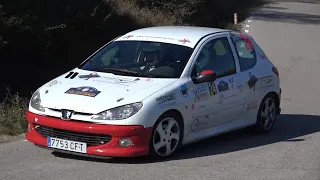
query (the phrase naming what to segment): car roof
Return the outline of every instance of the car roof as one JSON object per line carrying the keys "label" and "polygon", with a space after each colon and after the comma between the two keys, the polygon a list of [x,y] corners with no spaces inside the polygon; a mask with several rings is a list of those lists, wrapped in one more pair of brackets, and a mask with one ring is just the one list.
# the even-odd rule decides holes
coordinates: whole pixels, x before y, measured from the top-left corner
{"label": "car roof", "polygon": [[119,41],[129,40],[146,41],[153,41],[160,42],[169,43],[187,46],[193,48],[197,43],[200,39],[207,35],[215,33],[226,32],[231,32],[230,30],[224,29],[215,28],[207,27],[185,26],[156,26],[154,27],[148,27],[135,30],[131,31],[120,37],[115,41]]}

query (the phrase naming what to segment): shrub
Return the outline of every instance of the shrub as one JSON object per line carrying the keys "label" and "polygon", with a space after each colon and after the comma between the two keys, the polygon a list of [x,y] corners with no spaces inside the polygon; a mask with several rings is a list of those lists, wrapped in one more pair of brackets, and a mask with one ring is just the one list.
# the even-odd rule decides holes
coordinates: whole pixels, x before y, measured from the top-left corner
{"label": "shrub", "polygon": [[26,111],[28,106],[28,99],[26,98],[20,97],[18,93],[12,95],[10,91],[8,91],[8,95],[7,96],[2,102],[0,105],[0,135],[17,135],[21,133],[24,133],[27,127],[27,122],[25,116]]}

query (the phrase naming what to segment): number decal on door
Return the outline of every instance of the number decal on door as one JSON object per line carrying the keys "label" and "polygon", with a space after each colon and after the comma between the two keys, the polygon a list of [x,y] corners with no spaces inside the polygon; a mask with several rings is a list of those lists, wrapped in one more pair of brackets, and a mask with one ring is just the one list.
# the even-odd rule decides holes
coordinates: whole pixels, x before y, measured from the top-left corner
{"label": "number decal on door", "polygon": [[216,95],[217,93],[217,91],[214,83],[213,82],[209,82],[208,84],[210,93],[210,96]]}

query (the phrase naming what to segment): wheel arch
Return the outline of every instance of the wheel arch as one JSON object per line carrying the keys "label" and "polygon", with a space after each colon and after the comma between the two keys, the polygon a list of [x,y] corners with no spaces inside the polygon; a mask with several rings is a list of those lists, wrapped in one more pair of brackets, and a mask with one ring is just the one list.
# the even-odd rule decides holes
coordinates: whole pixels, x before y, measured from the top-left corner
{"label": "wheel arch", "polygon": [[178,115],[179,119],[180,117],[179,121],[181,121],[182,128],[180,128],[184,130],[184,119],[182,114],[179,110],[175,109],[168,109],[170,110],[166,110],[166,111],[162,113],[158,119],[162,119],[160,118],[165,114],[173,113],[177,115]]}
{"label": "wheel arch", "polygon": [[[180,135],[181,140],[180,141],[177,148],[181,147],[184,136],[184,121],[182,113],[179,110],[175,109],[169,109],[165,111],[158,117],[158,118],[155,122],[153,126],[152,135],[150,136],[149,145],[149,155],[151,155],[151,157],[158,158],[161,156],[156,155],[152,146],[153,140],[153,135],[156,127],[160,120],[164,118],[164,116],[168,114],[172,114],[176,115],[178,119],[177,120],[182,127],[180,127],[180,131],[182,131],[182,133]],[[172,155],[171,153],[168,157]],[[174,154],[176,152],[175,150]]]}
{"label": "wheel arch", "polygon": [[277,115],[280,114],[280,102],[281,100],[279,94],[274,91],[271,91],[267,93],[263,98],[268,97],[266,96],[271,96],[275,97],[277,108]]}

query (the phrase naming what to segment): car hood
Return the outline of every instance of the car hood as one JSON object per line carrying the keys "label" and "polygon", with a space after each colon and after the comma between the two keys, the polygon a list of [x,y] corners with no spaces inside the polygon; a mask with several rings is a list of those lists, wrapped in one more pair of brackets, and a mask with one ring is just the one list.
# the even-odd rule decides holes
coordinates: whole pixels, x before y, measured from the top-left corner
{"label": "car hood", "polygon": [[42,106],[54,109],[67,109],[85,113],[95,114],[106,110],[112,108],[123,105],[141,101],[157,91],[175,82],[177,79],[147,78],[141,78],[126,76],[120,76],[107,73],[94,72],[77,69],[76,69],[60,76],[49,82],[40,88]]}

